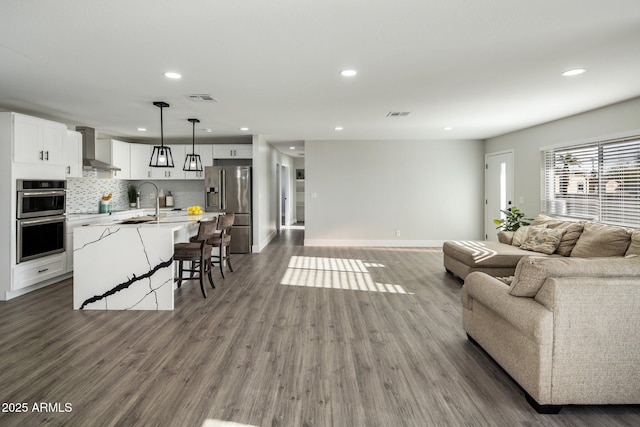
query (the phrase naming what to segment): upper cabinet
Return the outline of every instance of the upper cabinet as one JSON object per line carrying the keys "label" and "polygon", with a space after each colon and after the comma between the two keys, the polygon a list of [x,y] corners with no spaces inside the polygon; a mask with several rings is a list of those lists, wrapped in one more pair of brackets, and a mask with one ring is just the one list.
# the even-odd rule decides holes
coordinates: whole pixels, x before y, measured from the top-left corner
{"label": "upper cabinet", "polygon": [[151,178],[151,169],[149,165],[152,146],[145,144],[129,144],[130,160],[130,179],[135,180],[146,180]]}
{"label": "upper cabinet", "polygon": [[235,158],[242,159],[251,159],[253,153],[252,144],[218,144],[213,146],[213,157],[216,159],[231,159]]}
{"label": "upper cabinet", "polygon": [[66,173],[66,177],[70,177],[81,178],[83,166],[82,159],[82,136],[80,132],[69,130],[67,130],[64,150]]}
{"label": "upper cabinet", "polygon": [[130,155],[129,148],[130,144],[126,142],[115,140],[111,140],[111,164],[119,168],[119,171],[112,171],[113,178],[120,179],[130,179]]}
{"label": "upper cabinet", "polygon": [[67,129],[65,125],[58,123],[19,114],[14,114],[14,161],[20,163],[28,163],[58,165],[62,166],[65,165],[64,147],[67,134]]}
{"label": "upper cabinet", "polygon": [[97,140],[96,143],[95,154],[97,159],[110,164],[119,168],[119,171],[113,170],[102,170],[98,171],[98,178],[130,179],[129,143],[112,139],[107,140]]}

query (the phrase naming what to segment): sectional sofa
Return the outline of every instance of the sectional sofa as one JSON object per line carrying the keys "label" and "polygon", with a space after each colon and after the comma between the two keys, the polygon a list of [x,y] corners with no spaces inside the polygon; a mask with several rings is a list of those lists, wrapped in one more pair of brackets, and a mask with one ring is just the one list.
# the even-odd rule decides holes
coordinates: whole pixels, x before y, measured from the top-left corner
{"label": "sectional sofa", "polygon": [[[465,279],[462,291],[463,327],[469,339],[484,349],[522,388],[529,403],[539,412],[556,413],[566,404],[640,404],[640,230],[635,231],[593,223],[574,222],[539,216],[530,228],[513,235],[502,236],[503,243],[467,242],[445,244],[445,267]],[[468,248],[463,258],[461,248]],[[561,232],[544,231],[556,228]]]}

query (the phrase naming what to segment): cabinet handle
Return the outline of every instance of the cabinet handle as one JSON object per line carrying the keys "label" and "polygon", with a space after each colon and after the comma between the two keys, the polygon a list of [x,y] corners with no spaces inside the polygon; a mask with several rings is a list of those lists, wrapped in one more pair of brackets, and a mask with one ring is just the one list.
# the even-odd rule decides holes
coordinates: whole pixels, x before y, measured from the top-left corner
{"label": "cabinet handle", "polygon": [[148,178],[150,178],[150,171],[147,172]]}
{"label": "cabinet handle", "polygon": [[67,166],[67,174],[70,174],[71,172],[70,166]]}
{"label": "cabinet handle", "polygon": [[44,151],[40,151],[39,154],[39,158],[40,160],[44,160]]}
{"label": "cabinet handle", "polygon": [[46,151],[45,154],[45,160],[48,161],[49,159],[49,151]]}
{"label": "cabinet handle", "polygon": [[38,270],[38,273],[42,273],[47,271],[50,269],[46,268],[44,269]]}

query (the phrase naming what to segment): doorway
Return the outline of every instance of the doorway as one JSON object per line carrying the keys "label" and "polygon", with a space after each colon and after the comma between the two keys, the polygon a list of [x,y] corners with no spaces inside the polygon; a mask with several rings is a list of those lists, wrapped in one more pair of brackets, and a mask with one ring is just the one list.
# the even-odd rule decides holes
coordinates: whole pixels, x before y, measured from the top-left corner
{"label": "doorway", "polygon": [[281,185],[280,187],[281,191],[280,204],[281,202],[280,224],[284,227],[288,226],[290,221],[288,220],[289,208],[288,210],[289,191],[290,179],[289,172],[289,168],[285,165],[281,166],[281,171],[280,175],[281,179]]}
{"label": "doorway", "polygon": [[494,153],[485,155],[485,239],[490,240],[497,241],[497,229],[492,220],[505,217],[500,211],[512,207],[514,182],[513,165],[513,150]]}

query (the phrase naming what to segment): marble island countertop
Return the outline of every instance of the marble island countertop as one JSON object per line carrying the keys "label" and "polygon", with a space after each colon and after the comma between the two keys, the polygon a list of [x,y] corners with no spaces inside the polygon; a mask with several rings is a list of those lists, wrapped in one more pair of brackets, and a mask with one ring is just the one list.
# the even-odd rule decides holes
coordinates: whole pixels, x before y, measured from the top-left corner
{"label": "marble island countertop", "polygon": [[[178,215],[162,216],[158,219],[152,216],[133,216],[126,218],[114,218],[112,219],[107,216],[103,220],[90,224],[86,224],[86,226],[111,226],[115,225],[124,226],[131,226],[135,227],[139,226],[150,227],[175,227],[176,225],[183,225],[191,223],[196,223],[202,221],[206,221],[214,219],[217,215],[217,213],[206,213],[199,215],[191,215],[184,213]],[[127,222],[131,220],[131,224]]]}
{"label": "marble island countertop", "polygon": [[220,214],[213,212],[207,212],[200,215],[189,215],[185,213],[163,217],[147,222],[128,224],[121,224],[125,218],[110,218],[105,216],[104,221],[94,222],[75,227],[73,232],[74,250],[74,309],[103,310],[172,310],[174,306],[174,277],[173,248],[175,243],[188,241],[189,237],[197,233],[199,220],[212,220]]}

